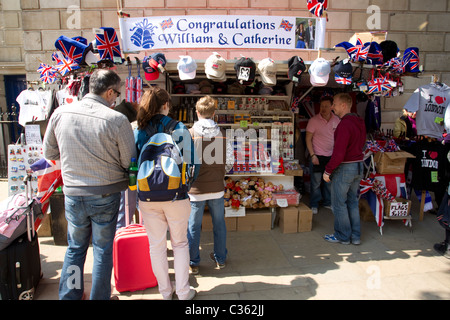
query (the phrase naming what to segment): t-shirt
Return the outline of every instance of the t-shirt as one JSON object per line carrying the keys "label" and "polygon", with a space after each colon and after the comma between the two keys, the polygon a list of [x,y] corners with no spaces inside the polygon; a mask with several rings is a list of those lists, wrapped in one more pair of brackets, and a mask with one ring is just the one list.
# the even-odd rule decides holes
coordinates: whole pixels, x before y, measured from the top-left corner
{"label": "t-shirt", "polygon": [[16,100],[20,104],[19,117],[18,121],[21,126],[25,126],[29,122],[38,121],[47,119],[52,99],[52,91],[36,90],[24,90],[19,95]]}
{"label": "t-shirt", "polygon": [[334,141],[334,133],[340,121],[339,117],[331,113],[331,117],[329,121],[327,121],[319,114],[310,119],[306,128],[306,131],[313,134],[312,139],[312,143],[315,154],[328,157],[332,155],[333,151]]}
{"label": "t-shirt", "polygon": [[70,94],[70,93],[67,89],[63,89],[56,92],[56,96],[58,101],[58,105],[61,106],[71,104],[79,101],[77,96],[74,96]]}
{"label": "t-shirt", "polygon": [[415,189],[420,190],[437,191],[442,188],[446,188],[448,184],[446,173],[448,170],[448,165],[447,154],[449,149],[449,145],[444,145],[439,142],[429,142],[425,140],[416,142],[410,151],[416,158],[412,160],[413,166],[412,170],[413,174],[412,181],[412,185]]}
{"label": "t-shirt", "polygon": [[444,84],[440,85],[433,83],[418,88],[409,99],[404,107],[408,111],[413,112],[417,112],[416,116],[417,134],[428,136],[434,138],[441,138],[445,128],[443,124],[446,113],[447,107],[450,101],[450,87]]}

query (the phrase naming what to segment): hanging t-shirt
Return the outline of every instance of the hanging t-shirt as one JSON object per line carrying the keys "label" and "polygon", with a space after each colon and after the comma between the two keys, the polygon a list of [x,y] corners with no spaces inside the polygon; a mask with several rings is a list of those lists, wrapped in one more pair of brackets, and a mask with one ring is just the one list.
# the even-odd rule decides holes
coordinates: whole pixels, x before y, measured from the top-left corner
{"label": "hanging t-shirt", "polygon": [[428,142],[426,139],[421,141],[417,141],[410,151],[416,158],[412,160],[413,165],[412,169],[413,175],[411,184],[415,189],[420,190],[437,191],[441,189],[445,189],[448,185],[447,176],[448,167],[449,163],[447,159],[447,154],[449,150],[449,145],[444,145],[438,141],[434,142]]}
{"label": "hanging t-shirt", "polygon": [[444,84],[439,85],[435,83],[430,84],[418,88],[409,99],[404,107],[408,111],[413,112],[417,112],[416,116],[417,134],[428,136],[434,138],[441,138],[444,131],[444,127],[443,123],[447,108],[450,101],[450,87]]}
{"label": "hanging t-shirt", "polygon": [[63,89],[56,92],[56,97],[58,101],[58,105],[60,106],[67,105],[71,104],[75,102],[78,102],[78,98],[77,96],[73,96],[67,89]]}
{"label": "hanging t-shirt", "polygon": [[16,100],[20,104],[19,116],[18,121],[21,126],[25,126],[27,123],[35,121],[46,120],[48,116],[49,110],[50,105],[51,107],[52,96],[52,92],[43,90],[24,90],[19,95]]}

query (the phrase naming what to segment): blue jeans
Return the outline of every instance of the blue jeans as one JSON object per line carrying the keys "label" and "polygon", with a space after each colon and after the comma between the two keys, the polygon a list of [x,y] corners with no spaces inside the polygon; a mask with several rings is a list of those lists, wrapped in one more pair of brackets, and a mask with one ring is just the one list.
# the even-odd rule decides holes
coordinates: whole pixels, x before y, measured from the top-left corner
{"label": "blue jeans", "polygon": [[65,196],[65,215],[68,222],[68,245],[61,274],[59,289],[59,298],[62,300],[77,300],[81,299],[84,291],[84,266],[91,236],[92,234],[92,240],[94,260],[92,274],[92,286],[90,300],[109,300],[111,295],[111,277],[113,265],[112,253],[118,213],[120,201],[120,193],[113,193],[115,194],[91,196]]}
{"label": "blue jeans", "polygon": [[356,163],[342,163],[333,173],[331,182],[332,206],[332,210],[335,218],[334,225],[334,234],[337,239],[343,241],[360,240],[360,225],[359,204],[358,195],[359,185],[363,175],[363,162],[358,162]]}
{"label": "blue jeans", "polygon": [[310,208],[318,208],[319,204],[319,201],[323,199],[323,206],[331,206],[331,183],[328,183],[323,180],[323,172],[314,172],[313,167],[312,161],[310,161],[310,174],[311,178],[310,189]]}
{"label": "blue jeans", "polygon": [[217,262],[221,264],[225,262],[227,254],[226,243],[226,229],[225,220],[224,199],[222,196],[221,198],[203,201],[191,201],[191,212],[189,220],[188,234],[190,257],[190,266],[198,266],[200,262],[200,253],[199,249],[203,214],[206,203],[207,204],[212,218],[214,241],[214,255]]}

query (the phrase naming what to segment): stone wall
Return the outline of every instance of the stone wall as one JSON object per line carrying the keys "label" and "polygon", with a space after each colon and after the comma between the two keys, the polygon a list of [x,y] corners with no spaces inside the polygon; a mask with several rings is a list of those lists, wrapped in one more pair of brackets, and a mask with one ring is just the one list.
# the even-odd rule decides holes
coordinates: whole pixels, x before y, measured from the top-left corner
{"label": "stone wall", "polygon": [[[417,78],[405,77],[405,94],[401,97],[385,99],[382,114],[384,127],[389,128],[400,114],[402,107],[409,96],[417,87],[430,82],[432,74],[437,74],[443,82],[450,84],[450,0],[435,0],[431,1],[417,0],[348,0],[330,2],[325,47],[332,47],[339,42],[348,40],[356,32],[375,31],[368,29],[375,11],[366,12],[370,6],[377,6],[380,10],[379,28],[388,32],[388,39],[395,41],[401,50],[411,46],[419,47],[424,73]],[[37,79],[36,69],[40,61],[50,63],[50,55],[54,48],[54,42],[59,35],[70,36],[81,35],[92,41],[94,37],[91,28],[105,26],[118,28],[117,9],[117,0],[0,0],[3,20],[0,31],[0,63],[11,63],[24,62],[28,80]],[[134,17],[184,15],[272,15],[311,16],[306,7],[306,0],[124,0],[119,0],[127,13]],[[245,51],[245,55],[257,60],[269,57],[279,61],[286,61],[299,51],[254,49]],[[180,54],[188,54],[197,59],[205,59],[211,54],[211,50],[203,49],[162,50],[168,59],[177,60]],[[231,59],[240,56],[241,50],[220,50],[224,58]],[[326,58],[345,57],[347,52],[340,50],[332,52],[323,52],[322,56]],[[305,61],[313,61],[317,56],[317,51],[302,51],[300,54]]]}

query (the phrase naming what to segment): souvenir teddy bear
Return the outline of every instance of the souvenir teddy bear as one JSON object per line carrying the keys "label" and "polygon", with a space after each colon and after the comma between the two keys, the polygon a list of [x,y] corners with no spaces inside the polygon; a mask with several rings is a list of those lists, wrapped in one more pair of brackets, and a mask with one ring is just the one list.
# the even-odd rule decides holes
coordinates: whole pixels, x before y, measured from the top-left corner
{"label": "souvenir teddy bear", "polygon": [[240,204],[240,198],[238,194],[233,194],[231,201],[231,206],[232,208],[237,210],[238,208],[239,210]]}
{"label": "souvenir teddy bear", "polygon": [[231,193],[230,189],[227,188],[225,191],[224,196],[224,203],[225,207],[229,207],[231,204]]}

